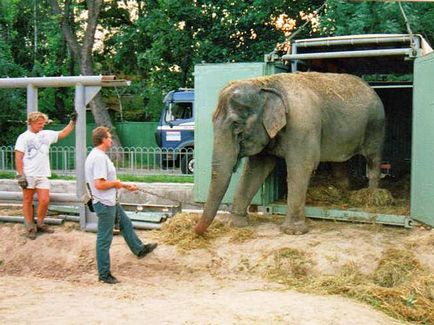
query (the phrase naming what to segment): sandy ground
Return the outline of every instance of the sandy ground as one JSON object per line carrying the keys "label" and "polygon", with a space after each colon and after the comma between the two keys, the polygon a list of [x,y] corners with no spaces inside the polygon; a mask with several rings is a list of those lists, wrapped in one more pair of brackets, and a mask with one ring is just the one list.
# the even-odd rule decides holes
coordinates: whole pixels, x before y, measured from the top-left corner
{"label": "sandy ground", "polygon": [[[262,223],[255,226],[256,238],[240,243],[233,243],[227,235],[216,239],[208,249],[197,249],[187,252],[180,252],[176,247],[162,244],[150,255],[140,260],[130,253],[121,236],[116,236],[111,248],[112,272],[122,282],[115,286],[98,283],[95,262],[95,234],[78,231],[75,224],[56,225],[54,234],[42,234],[34,242],[23,237],[23,226],[19,224],[0,224],[0,324],[117,324],[121,323],[136,324],[361,324],[395,324],[399,323],[378,310],[350,299],[334,296],[320,296],[304,294],[286,289],[283,285],[267,281],[256,272],[248,272],[246,265],[254,265],[278,248],[290,247],[304,250],[315,262],[315,271],[319,274],[331,274],[348,261],[353,261],[365,272],[372,272],[383,251],[391,247],[411,248],[422,263],[434,270],[434,231],[419,228],[411,230],[398,228],[328,222],[310,221],[311,231],[304,236],[290,236],[281,233],[275,223]],[[159,240],[159,231],[138,231],[139,236],[146,242]]]}

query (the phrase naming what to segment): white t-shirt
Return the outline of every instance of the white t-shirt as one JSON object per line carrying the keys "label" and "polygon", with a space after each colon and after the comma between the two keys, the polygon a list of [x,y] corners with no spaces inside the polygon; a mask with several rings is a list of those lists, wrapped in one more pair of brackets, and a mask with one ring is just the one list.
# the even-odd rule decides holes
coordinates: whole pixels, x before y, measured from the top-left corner
{"label": "white t-shirt", "polygon": [[49,160],[49,151],[51,143],[56,143],[58,139],[59,131],[47,130],[43,130],[35,133],[28,130],[17,137],[15,148],[16,150],[24,153],[23,162],[23,171],[25,176],[38,176],[49,177],[51,176],[51,172]]}
{"label": "white t-shirt", "polygon": [[108,181],[112,181],[117,179],[116,170],[112,162],[109,158],[105,153],[105,152],[97,148],[93,148],[87,157],[85,164],[85,170],[86,182],[89,184],[94,203],[100,202],[106,205],[111,206],[116,205],[116,188],[112,188],[105,190],[98,190],[95,186],[95,180],[100,179],[104,179]]}

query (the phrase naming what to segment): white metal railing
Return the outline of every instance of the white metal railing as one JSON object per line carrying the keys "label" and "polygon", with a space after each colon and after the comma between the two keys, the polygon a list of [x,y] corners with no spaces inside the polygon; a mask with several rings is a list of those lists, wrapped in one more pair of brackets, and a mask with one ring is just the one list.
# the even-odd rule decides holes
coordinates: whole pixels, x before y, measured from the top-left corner
{"label": "white metal railing", "polygon": [[[194,169],[194,151],[192,148],[188,149],[172,149],[149,147],[114,147],[108,153],[116,168],[118,174],[128,174],[132,175],[151,174],[159,175],[164,174],[182,175],[183,174],[192,174]],[[75,147],[71,146],[52,146],[50,149],[50,161],[52,172],[58,175],[75,175]],[[15,167],[14,146],[0,146],[0,171],[15,171]],[[93,147],[88,147],[86,152],[90,152]]]}

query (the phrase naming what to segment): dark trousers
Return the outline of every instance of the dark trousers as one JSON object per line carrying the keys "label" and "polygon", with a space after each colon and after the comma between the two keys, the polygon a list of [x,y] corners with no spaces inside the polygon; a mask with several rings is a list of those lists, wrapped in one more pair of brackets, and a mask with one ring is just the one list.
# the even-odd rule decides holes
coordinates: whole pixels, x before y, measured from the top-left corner
{"label": "dark trousers", "polygon": [[109,251],[113,237],[113,228],[115,221],[116,213],[119,213],[120,223],[120,231],[133,254],[138,255],[140,251],[144,248],[144,244],[138,237],[133,228],[131,221],[125,213],[122,207],[118,203],[114,206],[108,206],[99,202],[93,205],[98,218],[98,227],[96,245],[97,268],[100,277],[107,277],[110,271],[110,255]]}

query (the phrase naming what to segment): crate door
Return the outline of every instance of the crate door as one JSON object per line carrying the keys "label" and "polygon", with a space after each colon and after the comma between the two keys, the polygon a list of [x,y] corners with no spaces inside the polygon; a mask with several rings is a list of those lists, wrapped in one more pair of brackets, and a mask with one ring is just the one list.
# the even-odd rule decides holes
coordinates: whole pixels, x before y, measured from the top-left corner
{"label": "crate door", "polygon": [[411,176],[411,218],[434,227],[434,52],[428,55],[416,59],[414,71],[413,110],[413,122]]}

